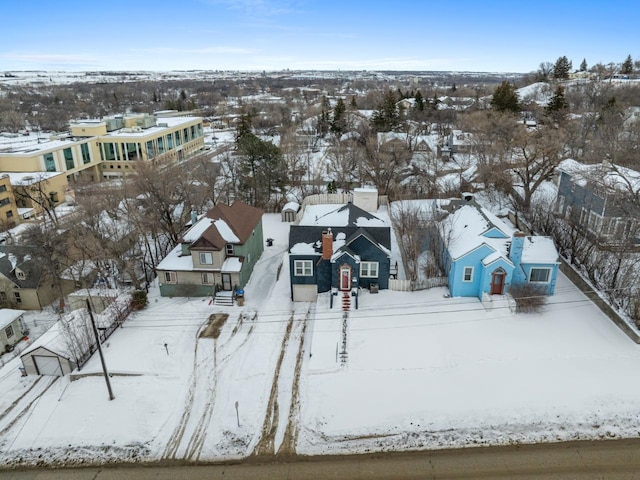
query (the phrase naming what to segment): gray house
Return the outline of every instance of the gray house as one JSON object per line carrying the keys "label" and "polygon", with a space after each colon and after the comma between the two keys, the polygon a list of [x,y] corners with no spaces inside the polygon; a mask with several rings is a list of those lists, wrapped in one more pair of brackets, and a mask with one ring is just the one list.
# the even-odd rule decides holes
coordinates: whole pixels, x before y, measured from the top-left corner
{"label": "gray house", "polygon": [[311,205],[307,207],[299,224],[291,226],[289,237],[289,264],[291,283],[291,296],[294,301],[315,301],[318,293],[332,291],[336,294],[341,291],[345,299],[351,291],[356,297],[359,287],[375,291],[388,288],[390,269],[390,228],[385,221],[351,203],[339,205]]}
{"label": "gray house", "polygon": [[630,245],[640,246],[640,172],[610,164],[585,165],[573,160],[564,160],[559,167],[558,191],[555,207],[556,213],[580,227],[584,234],[603,246]]}

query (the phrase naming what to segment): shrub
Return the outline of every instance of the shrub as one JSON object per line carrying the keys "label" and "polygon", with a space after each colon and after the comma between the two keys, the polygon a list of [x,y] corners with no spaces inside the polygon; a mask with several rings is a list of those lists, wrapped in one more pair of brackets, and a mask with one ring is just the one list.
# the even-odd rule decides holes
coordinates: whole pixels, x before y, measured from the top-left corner
{"label": "shrub", "polygon": [[539,312],[546,302],[547,296],[544,287],[530,284],[522,284],[518,285],[512,285],[509,290],[510,295],[514,298],[516,305],[516,311],[519,313],[528,313]]}
{"label": "shrub", "polygon": [[138,310],[142,309],[148,305],[148,296],[146,292],[142,290],[137,290],[133,293],[131,301],[131,305],[134,310]]}

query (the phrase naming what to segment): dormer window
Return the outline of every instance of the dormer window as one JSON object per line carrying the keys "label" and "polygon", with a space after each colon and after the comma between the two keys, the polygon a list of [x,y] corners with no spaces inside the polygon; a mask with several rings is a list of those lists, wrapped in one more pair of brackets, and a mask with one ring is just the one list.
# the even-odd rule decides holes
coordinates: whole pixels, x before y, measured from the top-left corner
{"label": "dormer window", "polygon": [[19,280],[25,280],[26,276],[25,273],[21,270],[16,268],[15,272],[16,276]]}
{"label": "dormer window", "polygon": [[233,256],[234,254],[234,245],[232,244],[226,244],[226,255],[229,256]]}

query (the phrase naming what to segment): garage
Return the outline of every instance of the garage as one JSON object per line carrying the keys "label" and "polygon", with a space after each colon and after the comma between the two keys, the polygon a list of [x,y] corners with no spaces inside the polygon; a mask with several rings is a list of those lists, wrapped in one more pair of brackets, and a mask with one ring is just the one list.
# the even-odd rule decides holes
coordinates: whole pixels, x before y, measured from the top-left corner
{"label": "garage", "polygon": [[62,376],[62,367],[60,363],[59,357],[55,356],[51,356],[33,355],[33,361],[35,365],[36,369],[39,375],[51,375]]}
{"label": "garage", "polygon": [[300,302],[315,302],[317,299],[317,286],[313,284],[311,285],[301,285],[293,285],[293,301]]}
{"label": "garage", "polygon": [[[60,376],[67,375],[76,368],[76,364],[68,358],[66,352],[61,345],[56,345],[56,342],[50,341],[47,347],[42,346],[35,343],[21,355],[24,373],[28,375],[45,375]],[[46,333],[41,339],[47,335]]]}

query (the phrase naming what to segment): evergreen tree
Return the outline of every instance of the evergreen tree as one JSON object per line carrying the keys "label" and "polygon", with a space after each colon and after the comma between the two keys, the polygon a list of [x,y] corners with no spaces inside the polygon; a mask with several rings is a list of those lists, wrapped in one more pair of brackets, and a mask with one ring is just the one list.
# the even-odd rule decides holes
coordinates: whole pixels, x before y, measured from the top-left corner
{"label": "evergreen tree", "polygon": [[457,89],[455,82],[452,85],[452,87],[450,89],[451,92],[455,92]]}
{"label": "evergreen tree", "polygon": [[572,68],[572,64],[570,60],[565,56],[563,56],[558,58],[554,66],[553,71],[553,76],[555,80],[563,79],[567,79]]}
{"label": "evergreen tree", "polygon": [[620,71],[623,74],[627,75],[633,73],[633,68],[634,66],[633,61],[631,55],[628,55],[624,62],[622,63]]}
{"label": "evergreen tree", "polygon": [[583,59],[583,60],[580,65],[579,70],[582,72],[586,72],[587,70],[587,64],[586,59]]}
{"label": "evergreen tree", "polygon": [[564,88],[562,85],[558,85],[555,91],[553,96],[545,108],[545,113],[551,117],[556,121],[560,121],[564,117],[569,106],[565,96]]}
{"label": "evergreen tree", "polygon": [[499,112],[507,112],[516,113],[520,112],[519,98],[514,85],[513,85],[507,81],[503,81],[501,85],[496,88],[490,103],[493,109]]}
{"label": "evergreen tree", "polygon": [[236,130],[235,139],[237,145],[243,136],[252,132],[252,125],[253,115],[249,112],[242,112],[239,121],[237,125]]}
{"label": "evergreen tree", "polygon": [[323,95],[321,105],[321,110],[320,114],[318,118],[318,132],[322,137],[329,131],[330,123],[330,103],[326,96]]}
{"label": "evergreen tree", "polygon": [[400,122],[400,115],[396,103],[396,98],[394,92],[389,89],[386,92],[383,98],[382,103],[378,105],[372,116],[371,122],[374,128],[375,128],[379,131],[389,131],[397,127]]}
{"label": "evergreen tree", "polygon": [[425,107],[425,101],[422,95],[420,90],[417,90],[417,91],[414,98],[415,100],[415,109],[420,112],[424,111]]}
{"label": "evergreen tree", "polygon": [[350,106],[353,110],[357,110],[358,109],[357,100],[356,102],[356,97],[354,94],[351,98]]}
{"label": "evergreen tree", "polygon": [[331,133],[340,134],[346,129],[346,119],[345,117],[346,107],[342,98],[339,98],[334,108],[333,113],[333,117],[330,126]]}
{"label": "evergreen tree", "polygon": [[286,163],[278,147],[272,143],[261,139],[249,132],[242,135],[237,141],[237,150],[241,157],[241,170],[242,174],[239,186],[246,202],[256,207],[263,208],[270,206],[272,194],[282,189],[287,180]]}

